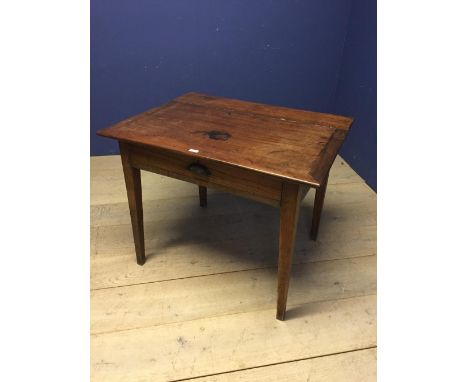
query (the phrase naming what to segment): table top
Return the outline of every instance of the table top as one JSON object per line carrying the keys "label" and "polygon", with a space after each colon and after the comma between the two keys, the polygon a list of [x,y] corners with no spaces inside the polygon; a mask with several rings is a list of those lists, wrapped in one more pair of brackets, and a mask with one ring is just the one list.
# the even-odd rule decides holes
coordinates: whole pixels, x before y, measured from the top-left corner
{"label": "table top", "polygon": [[321,186],[354,119],[347,117],[287,108],[205,95],[197,93],[187,93],[161,106],[130,118],[110,127],[98,131],[98,135],[136,144],[173,151],[197,158],[203,158],[221,162],[313,186]]}

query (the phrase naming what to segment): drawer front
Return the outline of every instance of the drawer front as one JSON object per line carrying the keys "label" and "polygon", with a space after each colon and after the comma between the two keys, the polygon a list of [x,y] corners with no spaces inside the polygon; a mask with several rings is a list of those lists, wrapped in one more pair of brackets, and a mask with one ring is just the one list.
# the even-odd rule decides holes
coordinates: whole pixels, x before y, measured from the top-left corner
{"label": "drawer front", "polygon": [[282,181],[278,178],[253,171],[201,158],[200,159],[160,149],[146,148],[146,147],[129,144],[125,144],[129,157],[130,163],[134,167],[208,187],[213,187],[272,205],[279,206],[281,197]]}

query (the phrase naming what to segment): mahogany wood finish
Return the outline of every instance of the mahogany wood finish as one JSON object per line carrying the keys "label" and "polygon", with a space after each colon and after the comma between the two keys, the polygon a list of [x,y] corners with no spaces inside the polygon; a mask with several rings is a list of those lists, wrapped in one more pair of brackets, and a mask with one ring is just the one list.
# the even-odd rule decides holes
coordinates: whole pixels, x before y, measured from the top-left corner
{"label": "mahogany wood finish", "polygon": [[140,173],[141,169],[197,184],[199,188],[200,206],[207,207],[207,187],[213,187],[275,206],[280,208],[280,235],[279,242],[277,319],[284,320],[297,220],[301,201],[311,187],[317,188],[312,223],[311,237],[316,239],[325,195],[329,171],[352,122],[352,118],[210,96],[194,93],[188,93],[160,106],[99,131],[98,135],[119,140],[138,264],[143,265],[145,261],[142,200]]}
{"label": "mahogany wood finish", "polygon": [[207,205],[207,188],[203,186],[199,186],[199,194],[200,206],[202,207],[206,207]]}
{"label": "mahogany wood finish", "polygon": [[129,154],[127,146],[121,143],[120,146],[120,150],[124,175],[131,218],[137,262],[139,265],[143,265],[146,259],[145,254],[143,218],[142,194],[141,181],[141,173],[139,168],[132,167],[129,160]]}
{"label": "mahogany wood finish", "polygon": [[324,180],[323,184],[318,188],[316,190],[314,202],[313,215],[312,224],[310,234],[311,240],[317,240],[319,226],[320,222],[321,214],[324,202],[326,191],[328,180],[328,173]]}
{"label": "mahogany wood finish", "polygon": [[189,156],[162,149],[156,149],[122,142],[127,149],[130,163],[134,167],[204,186],[208,186],[237,194],[241,196],[252,198],[258,201],[278,207],[280,202],[282,181],[276,177],[217,162],[203,158],[193,158]]}
{"label": "mahogany wood finish", "polygon": [[320,186],[334,159],[352,121],[351,118],[265,105],[192,93],[188,93],[173,100],[162,106],[130,118],[111,127],[100,131],[99,135],[124,141],[177,152],[195,159],[204,158],[252,170],[257,173],[269,174],[283,179],[308,184],[315,187]]}
{"label": "mahogany wood finish", "polygon": [[283,184],[280,212],[279,256],[278,257],[278,281],[277,304],[277,319],[284,320],[285,314],[290,272],[292,263],[294,246],[296,233],[296,229],[301,199],[301,185],[295,183],[285,182]]}

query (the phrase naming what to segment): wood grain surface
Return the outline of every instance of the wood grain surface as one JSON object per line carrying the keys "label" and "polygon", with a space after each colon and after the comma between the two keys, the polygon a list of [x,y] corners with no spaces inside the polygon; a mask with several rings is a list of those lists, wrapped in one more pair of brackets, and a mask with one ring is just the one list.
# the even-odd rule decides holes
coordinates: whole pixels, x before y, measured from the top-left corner
{"label": "wood grain surface", "polygon": [[147,260],[143,268],[135,263],[133,237],[120,156],[91,158],[91,381],[171,381],[188,380],[209,382],[220,381],[359,381],[368,382],[376,380],[376,195],[340,157],[331,168],[319,236],[316,242],[309,240],[310,222],[313,214],[315,191],[311,190],[302,201],[289,288],[287,322],[276,321],[276,276],[279,216],[276,208],[211,189],[207,190],[209,208],[199,208],[199,186],[141,171],[142,198],[145,209],[145,240]]}
{"label": "wood grain surface", "polygon": [[352,118],[279,107],[204,95],[196,93],[188,93],[173,100],[166,104],[130,118],[115,125],[99,131],[99,135],[127,142],[173,151],[195,159],[204,158],[240,167],[317,187],[321,185],[334,160],[352,122]]}
{"label": "wood grain surface", "polygon": [[194,379],[189,379],[186,381],[209,382],[245,382],[249,381],[262,382],[288,382],[292,381],[311,382],[371,382],[376,380],[377,373],[376,362],[377,352],[375,348],[372,348],[333,355],[297,361],[289,362],[228,373],[224,373],[216,375]]}

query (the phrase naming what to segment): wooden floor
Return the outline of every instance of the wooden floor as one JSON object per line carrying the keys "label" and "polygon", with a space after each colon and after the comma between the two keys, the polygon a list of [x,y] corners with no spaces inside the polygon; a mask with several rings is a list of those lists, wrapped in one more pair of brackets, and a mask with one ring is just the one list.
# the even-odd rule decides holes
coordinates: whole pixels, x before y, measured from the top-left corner
{"label": "wooden floor", "polygon": [[279,211],[274,208],[214,190],[208,190],[208,209],[198,207],[198,186],[142,171],[147,263],[141,267],[136,262],[120,156],[91,157],[91,376],[93,381],[173,381],[177,380],[216,381],[374,381],[376,377],[376,195],[341,158],[337,158],[331,172],[318,240],[314,242],[308,239],[312,213],[314,190],[310,191],[303,202],[299,219],[294,262],[289,290],[287,320],[283,322],[276,320],[276,271],[279,219]]}

